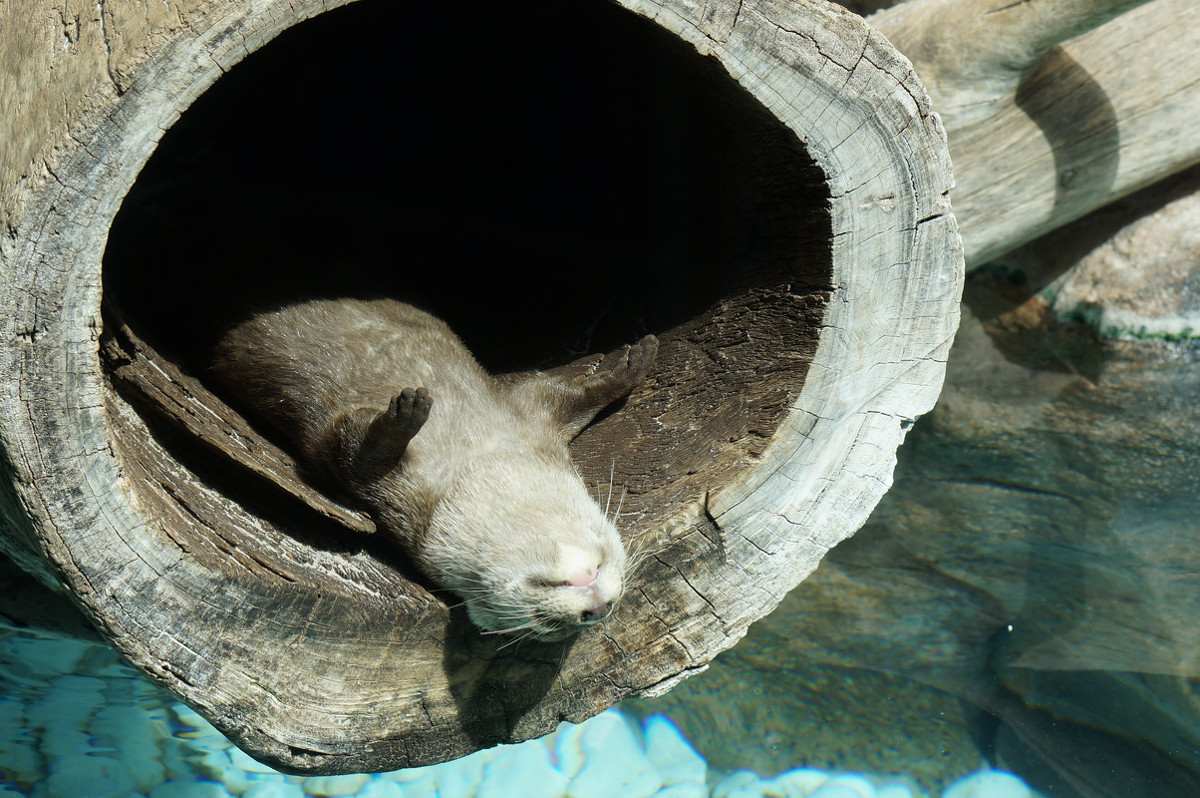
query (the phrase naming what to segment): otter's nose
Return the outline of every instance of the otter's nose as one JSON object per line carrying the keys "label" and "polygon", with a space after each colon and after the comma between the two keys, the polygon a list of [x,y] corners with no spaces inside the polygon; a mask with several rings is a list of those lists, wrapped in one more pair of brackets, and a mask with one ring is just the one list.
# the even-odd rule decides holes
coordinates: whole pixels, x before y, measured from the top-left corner
{"label": "otter's nose", "polygon": [[597,622],[603,619],[609,615],[613,606],[613,601],[609,601],[602,604],[598,604],[582,612],[581,617],[581,622],[588,624]]}

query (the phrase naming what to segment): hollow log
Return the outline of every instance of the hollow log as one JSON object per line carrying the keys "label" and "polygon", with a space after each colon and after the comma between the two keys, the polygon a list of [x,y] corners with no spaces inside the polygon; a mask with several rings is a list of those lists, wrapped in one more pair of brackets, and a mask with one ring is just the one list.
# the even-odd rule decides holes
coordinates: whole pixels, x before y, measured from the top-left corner
{"label": "hollow log", "polygon": [[[394,7],[366,0],[343,9],[308,0],[89,5],[53,0],[5,6],[3,154],[2,413],[4,552],[49,587],[66,592],[128,660],[195,708],[250,754],[285,771],[319,774],[392,769],[436,762],[581,720],[626,697],[658,694],[702,668],[814,569],[824,552],[860,527],[889,484],[896,449],[915,418],[934,404],[957,319],[963,254],[946,196],[952,181],[941,127],[907,61],[856,16],[815,0],[698,5],[685,1],[522,5],[503,14],[478,2],[459,7],[452,36],[437,9],[405,9],[405,46],[397,49]],[[168,421],[146,401],[155,392],[206,412],[201,338],[237,303],[361,289],[416,294],[439,309],[494,370],[566,364],[579,341],[602,353],[644,328],[662,340],[654,374],[626,405],[577,437],[571,452],[585,480],[625,490],[620,527],[643,561],[622,604],[602,626],[563,644],[510,643],[481,635],[384,544],[200,445],[207,429]],[[151,154],[201,116],[206,100],[254,72],[290,40],[300,41],[265,95],[245,88],[214,126],[254,144],[245,113],[267,107],[304,63],[329,73],[344,61],[364,75],[393,62],[394,97],[364,88],[351,150],[293,151],[289,168],[262,179],[262,161],[237,162],[214,183],[207,168],[175,176]],[[549,214],[567,202],[582,203],[560,230],[536,230],[501,189],[534,171],[554,178],[527,189]],[[305,105],[304,91],[276,110],[298,112],[264,153],[309,129],[333,137],[356,116]],[[383,178],[365,206],[339,211],[345,175]],[[311,234],[325,230],[343,257],[375,234],[374,262],[329,261]],[[102,298],[157,345],[123,350]],[[346,161],[348,151],[368,161],[319,182],[322,166]],[[174,158],[202,157],[211,138],[184,139]],[[525,170],[523,160],[551,148],[559,159]],[[489,154],[460,175],[452,170],[480,149]],[[644,218],[613,228],[631,203]],[[402,242],[402,267],[379,253]],[[577,82],[593,93],[570,111]],[[407,205],[408,182],[429,179]],[[134,221],[117,231],[117,209]],[[287,173],[309,181],[290,191]]]}

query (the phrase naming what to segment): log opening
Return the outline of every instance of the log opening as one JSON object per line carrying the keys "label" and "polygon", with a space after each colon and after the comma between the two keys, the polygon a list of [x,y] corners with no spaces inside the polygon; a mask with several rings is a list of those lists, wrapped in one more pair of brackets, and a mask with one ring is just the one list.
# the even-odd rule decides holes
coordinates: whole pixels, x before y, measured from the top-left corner
{"label": "log opening", "polygon": [[[656,583],[704,566],[703,552],[678,539],[703,522],[707,500],[757,461],[798,392],[817,341],[831,282],[829,196],[824,177],[797,139],[713,61],[651,23],[605,3],[584,4],[565,15],[534,4],[502,13],[476,2],[453,32],[412,41],[399,55],[386,46],[387,5],[361,1],[295,27],[233,69],[192,105],[157,147],[114,220],[104,261],[104,299],[202,383],[209,348],[225,326],[253,309],[313,296],[397,296],[422,304],[446,319],[493,372],[559,365],[590,351],[608,351],[649,331],[663,339],[652,381],[626,407],[592,424],[571,446],[586,483],[623,496],[621,525],[632,549],[653,552],[638,579]],[[117,381],[106,403],[122,467],[157,533],[207,571],[264,582],[270,598],[252,614],[371,615],[388,603],[400,626],[447,630],[447,654],[477,646],[452,596],[439,595],[385,542],[349,531],[194,444],[195,432],[164,423],[128,381]],[[188,396],[205,395],[152,354],[146,371]],[[260,619],[241,617],[229,643],[247,657]],[[645,597],[632,597],[613,623],[641,623],[652,611]],[[482,711],[496,727],[479,733],[478,745],[508,739],[502,715]],[[108,347],[108,370],[118,373],[131,359],[129,344]],[[426,8],[408,20],[418,30],[435,30],[441,12]],[[454,45],[456,63],[429,75],[420,70]],[[488,657],[522,663],[528,647],[491,650]],[[550,86],[527,77],[553,63]],[[336,606],[318,608],[304,597],[323,594]],[[494,686],[512,688],[510,667]],[[587,47],[579,47],[576,30],[589,30]],[[363,31],[381,31],[375,44],[363,41]]]}

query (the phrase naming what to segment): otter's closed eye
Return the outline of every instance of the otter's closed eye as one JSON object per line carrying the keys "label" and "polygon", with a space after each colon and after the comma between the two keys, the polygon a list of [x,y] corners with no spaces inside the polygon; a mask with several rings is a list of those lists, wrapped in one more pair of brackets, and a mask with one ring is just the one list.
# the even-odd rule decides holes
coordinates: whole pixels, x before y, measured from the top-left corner
{"label": "otter's closed eye", "polygon": [[549,579],[545,578],[531,577],[526,580],[532,586],[542,588],[553,588],[571,586],[570,580]]}

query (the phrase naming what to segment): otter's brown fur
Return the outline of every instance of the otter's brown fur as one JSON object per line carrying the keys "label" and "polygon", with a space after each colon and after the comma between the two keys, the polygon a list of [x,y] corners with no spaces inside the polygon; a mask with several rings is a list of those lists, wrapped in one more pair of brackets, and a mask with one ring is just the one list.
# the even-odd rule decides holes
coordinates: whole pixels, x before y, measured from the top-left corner
{"label": "otter's brown fur", "polygon": [[444,322],[421,310],[396,301],[339,299],[307,302],[260,314],[230,330],[219,342],[212,369],[231,394],[252,406],[294,441],[308,467],[324,479],[336,482],[368,506],[381,528],[395,537],[426,574],[464,599],[471,619],[486,632],[523,631],[549,638],[567,636],[604,618],[625,589],[626,551],[613,524],[588,493],[569,458],[567,443],[605,406],[630,392],[644,377],[656,354],[657,340],[650,335],[628,348],[613,366],[571,379],[536,372],[497,379],[488,374]]}

